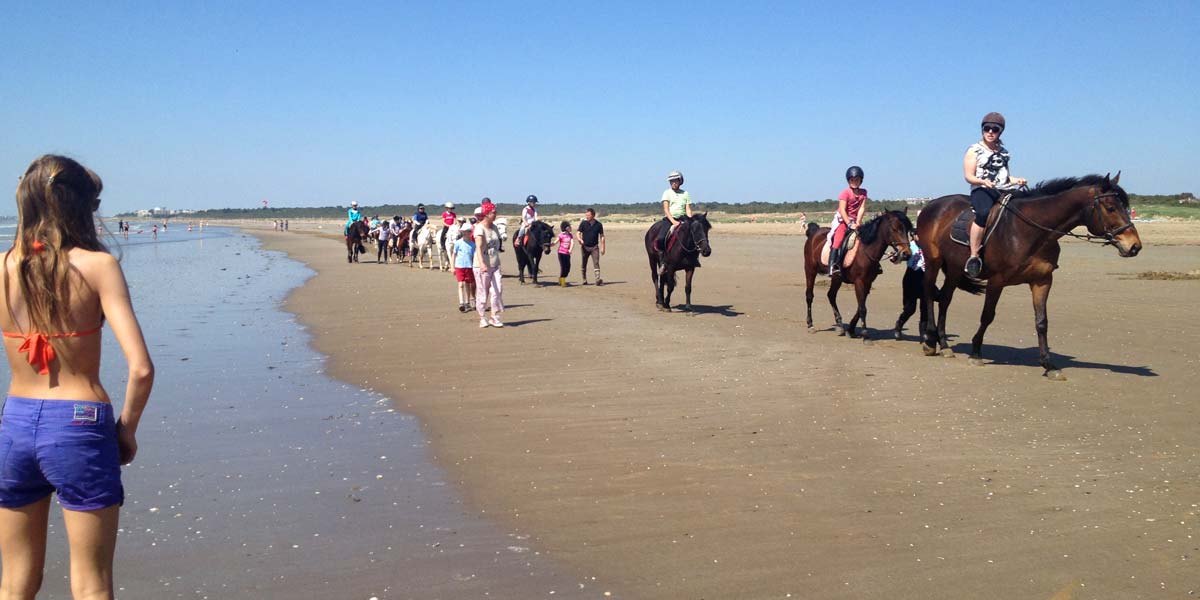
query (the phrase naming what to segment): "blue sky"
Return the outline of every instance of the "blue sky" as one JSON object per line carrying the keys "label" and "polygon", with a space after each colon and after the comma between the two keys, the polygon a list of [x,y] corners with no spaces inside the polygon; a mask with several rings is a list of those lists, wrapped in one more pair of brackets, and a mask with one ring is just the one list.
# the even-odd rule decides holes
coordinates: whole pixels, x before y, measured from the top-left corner
{"label": "blue sky", "polygon": [[657,201],[671,169],[682,169],[696,201],[788,201],[832,198],[843,186],[846,166],[861,164],[873,198],[933,196],[964,191],[960,158],[977,136],[979,117],[994,109],[1006,114],[1013,173],[1033,180],[1122,169],[1126,188],[1136,193],[1200,192],[1200,179],[1190,159],[1200,115],[1200,2],[1103,2],[924,3],[696,2],[663,3],[463,2],[433,3],[89,3],[44,7],[29,2],[6,6],[0,28],[0,169],[14,183],[29,161],[45,151],[72,155],[101,174],[106,184],[104,211],[108,213],[158,205],[179,208],[278,206],[435,202],[519,201],[531,192],[552,203]]}

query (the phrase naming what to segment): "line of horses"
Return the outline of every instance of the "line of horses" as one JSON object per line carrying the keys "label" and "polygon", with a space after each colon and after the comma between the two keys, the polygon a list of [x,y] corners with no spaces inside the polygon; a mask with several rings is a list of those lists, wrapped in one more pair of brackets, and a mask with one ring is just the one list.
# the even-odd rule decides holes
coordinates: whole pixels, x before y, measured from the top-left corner
{"label": "line of horses", "polygon": [[[407,262],[410,267],[416,266],[425,270],[425,260],[428,259],[430,270],[450,271],[452,250],[455,243],[461,238],[463,229],[470,229],[470,224],[458,223],[448,226],[438,223],[428,223],[414,232],[414,227],[411,221],[406,220],[396,239],[394,250],[401,263]],[[369,235],[370,229],[366,222],[358,221],[348,225],[345,237],[348,263],[359,262],[359,255],[367,252],[365,243],[381,243]],[[502,218],[496,220],[495,224],[500,233],[502,241],[507,240],[507,220]]]}
{"label": "line of horses", "polygon": [[[985,245],[981,251],[985,268],[979,280],[968,279],[963,270],[970,252],[964,240],[956,239],[953,224],[971,210],[967,195],[949,195],[932,200],[922,209],[914,226],[905,210],[884,211],[858,228],[855,245],[846,254],[841,271],[831,277],[828,296],[839,335],[866,336],[867,299],[885,257],[895,263],[910,258],[910,242],[914,237],[924,256],[925,268],[922,290],[921,343],[925,356],[952,356],[946,333],[947,312],[956,290],[986,295],[979,326],[972,340],[970,363],[981,364],[983,339],[1004,287],[1028,284],[1032,294],[1039,349],[1039,362],[1048,378],[1064,378],[1049,356],[1046,305],[1059,257],[1061,236],[1070,236],[1115,247],[1121,257],[1136,257],[1143,245],[1130,217],[1128,195],[1119,185],[1120,173],[1115,177],[1094,175],[1048,180],[1031,189],[1012,191],[1010,197],[994,206],[989,217]],[[661,249],[657,242],[667,221],[658,220],[645,232],[644,241],[657,308],[670,313],[677,271],[685,271],[683,311],[691,311],[692,280],[701,258],[711,256],[707,212],[682,219]],[[537,285],[541,258],[550,254],[555,238],[553,227],[537,220],[521,237],[511,240],[518,262],[518,280],[524,285],[526,272]],[[827,238],[831,229],[810,224],[805,232],[803,252],[805,275],[806,325],[812,333],[812,303],[817,275],[829,273]],[[439,243],[440,226],[425,226],[413,240],[412,259],[424,268],[422,256],[430,254],[430,269],[436,256],[440,270],[448,270],[450,249],[458,234],[448,230],[445,243]],[[844,323],[835,298],[843,283],[854,285],[857,307],[848,323]],[[347,249],[356,262],[355,246],[361,247],[366,225],[347,236]],[[898,340],[908,314],[902,314],[893,331]],[[1089,233],[1081,235],[1071,231],[1082,225]]]}

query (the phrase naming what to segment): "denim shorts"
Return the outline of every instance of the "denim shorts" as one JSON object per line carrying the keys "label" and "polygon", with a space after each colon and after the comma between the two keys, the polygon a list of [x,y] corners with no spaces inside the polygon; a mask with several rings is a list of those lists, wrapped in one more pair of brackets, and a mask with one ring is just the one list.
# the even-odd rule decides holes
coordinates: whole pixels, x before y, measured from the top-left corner
{"label": "denim shorts", "polygon": [[111,403],[65,400],[43,400],[8,396],[0,420],[0,507],[17,508],[40,500],[57,491],[60,504],[67,509],[79,511],[95,510],[124,503],[124,492],[121,479],[115,420]]}

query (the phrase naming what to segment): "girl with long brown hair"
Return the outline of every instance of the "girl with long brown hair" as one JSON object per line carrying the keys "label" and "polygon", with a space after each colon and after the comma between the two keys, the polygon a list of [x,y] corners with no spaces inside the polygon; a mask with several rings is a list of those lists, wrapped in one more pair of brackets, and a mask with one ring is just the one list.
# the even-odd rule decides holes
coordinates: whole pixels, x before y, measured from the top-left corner
{"label": "girl with long brown hair", "polygon": [[[51,494],[57,492],[69,541],[71,590],[74,598],[113,598],[113,567],[120,505],[124,499],[119,467],[132,461],[137,451],[136,431],[152,387],[154,371],[120,265],[98,238],[93,216],[99,205],[102,182],[95,173],[67,157],[47,155],[32,162],[17,187],[18,223],[13,247],[5,254],[3,278],[5,310],[0,313],[0,328],[12,377],[0,424],[0,595],[0,600],[34,598],[42,582]],[[100,379],[101,331],[106,320],[125,355],[129,371],[124,403],[118,419]]]}

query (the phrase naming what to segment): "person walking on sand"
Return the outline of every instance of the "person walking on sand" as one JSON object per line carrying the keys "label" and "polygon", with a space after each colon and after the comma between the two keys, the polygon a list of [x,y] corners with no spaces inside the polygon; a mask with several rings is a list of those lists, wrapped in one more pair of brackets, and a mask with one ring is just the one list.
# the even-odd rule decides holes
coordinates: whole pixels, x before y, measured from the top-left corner
{"label": "person walking on sand", "polygon": [[569,221],[564,220],[560,225],[560,233],[558,237],[558,257],[560,265],[560,272],[559,283],[560,287],[567,287],[567,277],[569,277],[571,253],[574,247],[575,239],[571,232],[571,226]]}
{"label": "person walking on sand", "polygon": [[391,231],[390,220],[381,220],[371,232],[371,235],[377,238],[377,264],[385,264],[388,262],[390,249],[389,244],[391,237]]}
{"label": "person walking on sand", "polygon": [[588,285],[587,264],[589,257],[591,257],[597,286],[603,285],[600,268],[600,258],[605,252],[606,242],[602,223],[596,219],[594,208],[588,207],[585,212],[585,216],[578,226],[577,237],[581,250],[581,272],[583,285]]}
{"label": "person walking on sand", "polygon": [[457,283],[459,311],[463,313],[467,312],[475,297],[475,279],[473,269],[474,264],[475,244],[473,237],[469,235],[463,235],[453,244],[451,259],[454,265],[454,272]]}
{"label": "person walking on sand", "polygon": [[918,243],[918,233],[912,232],[909,248],[910,254],[902,280],[903,308],[896,322],[894,335],[897,340],[902,339],[901,331],[908,320],[917,309],[918,299],[920,306],[920,315],[919,320],[921,336],[925,330],[927,310],[927,301],[924,294],[925,263],[923,253]]}
{"label": "person walking on sand", "polygon": [[[496,216],[495,206],[489,203],[484,205],[480,221],[474,227],[473,234],[476,247],[474,257],[473,265],[476,282],[476,308],[480,319],[479,328],[494,327],[504,327],[499,315],[504,311],[502,296],[502,278],[499,252],[501,241],[499,232],[494,223]],[[486,317],[486,308],[490,300],[492,315],[490,322]]]}
{"label": "person walking on sand", "polygon": [[[153,385],[154,370],[119,262],[107,250],[94,231],[94,214],[100,205],[101,179],[93,172],[67,157],[45,155],[32,162],[19,182],[16,195],[18,222],[12,248],[5,255],[6,309],[0,317],[11,380],[0,423],[0,448],[4,448],[3,475],[0,479],[0,597],[34,599],[42,584],[51,494],[58,494],[70,550],[70,586],[73,598],[110,599],[114,597],[113,569],[120,507],[124,500],[120,466],[134,460],[138,449],[136,433]],[[129,365],[121,416],[117,419],[100,377],[103,322],[107,321]]]}

